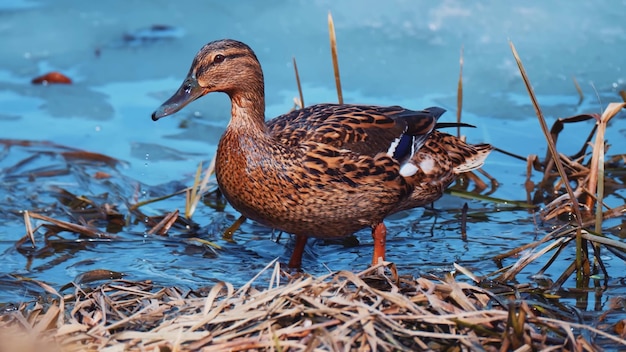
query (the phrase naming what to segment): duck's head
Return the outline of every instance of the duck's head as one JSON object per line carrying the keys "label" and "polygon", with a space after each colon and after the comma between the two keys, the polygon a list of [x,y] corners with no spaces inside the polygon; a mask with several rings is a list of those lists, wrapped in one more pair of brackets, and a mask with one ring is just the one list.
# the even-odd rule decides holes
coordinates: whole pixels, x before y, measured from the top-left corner
{"label": "duck's head", "polygon": [[241,42],[229,39],[225,39],[208,43],[199,51],[194,59],[188,74],[180,88],[151,115],[154,121],[177,112],[191,102],[211,92],[225,92],[234,100],[242,96],[259,96],[263,99],[263,75],[259,62],[251,48]]}

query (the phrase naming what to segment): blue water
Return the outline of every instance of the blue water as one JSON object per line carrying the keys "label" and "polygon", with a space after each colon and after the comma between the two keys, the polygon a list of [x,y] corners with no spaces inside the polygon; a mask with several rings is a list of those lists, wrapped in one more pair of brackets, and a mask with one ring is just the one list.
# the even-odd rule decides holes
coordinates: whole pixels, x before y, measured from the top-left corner
{"label": "blue water", "polygon": [[[448,109],[444,121],[455,121],[460,48],[464,51],[463,120],[479,128],[463,130],[470,142],[487,142],[524,157],[530,154],[546,155],[545,143],[509,46],[509,39],[518,49],[549,125],[557,119],[585,112],[599,112],[610,102],[619,100],[618,91],[626,88],[626,69],[623,49],[626,44],[625,1],[565,2],[527,1],[523,3],[446,1],[252,1],[135,1],[79,2],[63,0],[55,1],[4,1],[0,6],[0,138],[45,141],[108,155],[123,161],[115,168],[87,168],[62,177],[5,182],[0,190],[0,251],[3,263],[0,274],[16,274],[45,281],[57,289],[87,270],[104,269],[125,272],[131,280],[151,279],[161,284],[197,287],[224,279],[240,285],[277,256],[286,263],[293,247],[286,234],[276,244],[272,231],[250,222],[244,224],[232,243],[221,240],[220,232],[239,216],[230,206],[223,213],[202,205],[193,219],[201,226],[195,235],[222,245],[218,253],[175,236],[168,238],[144,235],[142,223],[130,225],[113,240],[80,243],[81,249],[32,258],[17,251],[14,243],[26,233],[21,211],[36,205],[57,203],[49,191],[53,185],[90,198],[113,189],[110,183],[89,179],[97,171],[110,172],[119,194],[111,199],[125,212],[125,199],[144,200],[191,184],[198,162],[210,160],[229,117],[229,101],[225,95],[212,95],[195,102],[179,114],[154,123],[149,114],[179,86],[197,50],[208,41],[227,37],[247,42],[256,52],[266,73],[267,117],[276,116],[291,109],[297,92],[291,60],[297,58],[306,104],[337,101],[328,44],[327,14],[331,11],[335,21],[344,98],[347,102],[403,106],[414,109],[435,105]],[[493,203],[469,201],[468,240],[461,240],[459,210],[467,200],[446,195],[435,204],[436,211],[418,209],[395,215],[388,221],[388,259],[396,263],[404,275],[443,274],[459,263],[482,275],[498,269],[491,257],[542,237],[550,229],[524,210],[509,210]],[[357,247],[311,241],[303,260],[306,271],[316,274],[343,269],[360,271],[368,266],[371,254],[371,238],[365,230]],[[493,196],[524,201],[525,163],[494,152],[484,168],[502,184]],[[592,122],[567,127],[559,142],[559,150],[567,154],[577,151]],[[609,295],[624,294],[623,261],[606,252],[605,259],[611,277]],[[626,124],[622,113],[607,130],[612,153],[625,153]],[[38,148],[6,148],[0,159],[0,171],[6,176],[6,170]],[[53,70],[63,72],[75,82],[70,85],[31,85],[30,79]],[[183,196],[142,207],[146,215],[160,215],[185,206]],[[0,301],[27,301],[33,298],[22,288],[0,288]],[[623,205],[626,194],[623,189],[606,201],[611,206]],[[563,255],[564,264],[556,263],[550,275],[559,275],[574,253]],[[38,160],[39,166],[64,166],[63,160],[56,158]],[[572,77],[578,81],[586,97],[580,106]],[[544,261],[526,270],[517,278],[524,282]],[[66,242],[75,243],[76,235],[62,233]],[[155,25],[169,26],[166,31],[149,30]],[[610,220],[606,226],[618,226],[624,219]],[[39,248],[44,235],[38,232]]]}

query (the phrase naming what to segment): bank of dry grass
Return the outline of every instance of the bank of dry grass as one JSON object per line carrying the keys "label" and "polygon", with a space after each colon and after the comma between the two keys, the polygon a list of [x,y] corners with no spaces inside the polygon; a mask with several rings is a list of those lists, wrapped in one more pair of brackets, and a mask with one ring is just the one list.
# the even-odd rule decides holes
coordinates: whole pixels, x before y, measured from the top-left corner
{"label": "bank of dry grass", "polygon": [[613,343],[626,343],[623,339],[588,326],[549,317],[529,301],[515,299],[515,288],[498,295],[484,289],[449,278],[444,280],[398,277],[392,264],[356,273],[343,271],[321,277],[301,276],[287,279],[277,263],[271,263],[265,270],[272,270],[268,284],[252,281],[237,290],[230,283],[218,283],[202,292],[184,291],[174,287],[159,288],[148,282],[112,281],[90,289],[76,288],[74,293],[61,296],[51,288],[45,288],[56,298],[49,304],[24,307],[0,316],[0,338],[3,351],[190,351],[194,350],[223,351],[273,350],[278,351],[312,351],[321,350],[344,351],[447,350],[527,351],[536,350],[592,351],[596,349],[592,337],[612,340]]}

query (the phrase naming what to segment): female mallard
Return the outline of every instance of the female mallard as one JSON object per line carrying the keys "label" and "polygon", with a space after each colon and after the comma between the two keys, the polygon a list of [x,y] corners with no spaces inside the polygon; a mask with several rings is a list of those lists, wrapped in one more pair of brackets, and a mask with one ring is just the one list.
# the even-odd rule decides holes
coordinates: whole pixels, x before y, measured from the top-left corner
{"label": "female mallard", "polygon": [[153,120],[175,113],[194,100],[210,92],[225,92],[231,99],[231,119],[218,145],[215,172],[220,189],[231,205],[243,215],[266,226],[294,234],[296,238],[295,248],[289,263],[289,267],[300,267],[303,251],[308,237],[331,239],[347,236],[367,226],[371,226],[374,243],[373,265],[385,257],[386,228],[383,222],[385,217],[399,211],[425,205],[438,199],[457,174],[480,167],[492,148],[489,144],[469,145],[453,136],[435,130],[437,120],[445,111],[435,106],[418,112],[395,106],[387,107],[340,104],[318,104],[294,111],[265,122],[264,78],[260,64],[253,51],[244,43],[226,39],[212,42],[204,46],[196,56],[185,80],[177,92],[152,114]]}

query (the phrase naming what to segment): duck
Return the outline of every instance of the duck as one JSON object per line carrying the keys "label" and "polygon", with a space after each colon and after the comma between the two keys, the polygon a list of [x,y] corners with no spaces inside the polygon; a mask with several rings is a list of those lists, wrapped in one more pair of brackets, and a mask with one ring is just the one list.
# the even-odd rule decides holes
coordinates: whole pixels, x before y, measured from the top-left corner
{"label": "duck", "polygon": [[301,108],[266,121],[264,77],[260,62],[252,49],[242,42],[224,38],[204,45],[196,55],[180,88],[151,114],[154,121],[177,112],[195,100],[210,93],[221,92],[229,96],[231,103],[231,118],[218,144],[215,165],[215,174],[220,190],[232,207],[246,217],[270,228],[295,235],[295,245],[288,264],[289,268],[301,268],[304,249],[309,238],[338,239],[349,236],[364,228],[371,228],[373,247],[372,266],[386,260],[385,249],[387,232],[384,219],[394,213],[430,204],[439,198],[458,175],[481,167],[492,148],[489,144],[469,144],[454,136],[438,130],[438,120],[445,112],[444,108],[432,107],[421,110],[412,110],[397,106],[384,106],[324,103]]}

